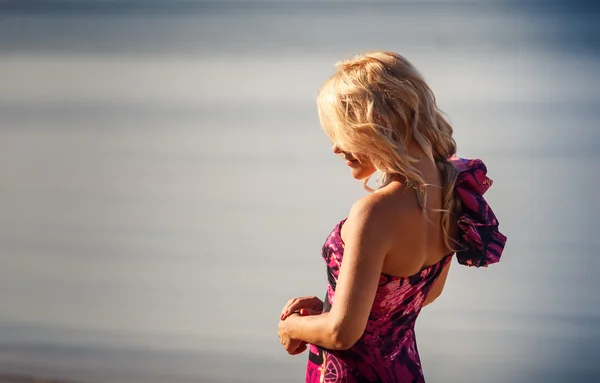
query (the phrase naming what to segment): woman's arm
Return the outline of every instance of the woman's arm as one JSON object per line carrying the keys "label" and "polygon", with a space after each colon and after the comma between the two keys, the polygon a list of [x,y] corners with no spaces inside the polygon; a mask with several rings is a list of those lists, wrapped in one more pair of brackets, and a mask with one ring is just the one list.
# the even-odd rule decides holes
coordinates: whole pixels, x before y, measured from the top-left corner
{"label": "woman's arm", "polygon": [[448,274],[451,262],[444,266],[441,272],[434,284],[430,290],[424,302],[423,306],[426,306],[431,303],[440,296],[443,290]]}
{"label": "woman's arm", "polygon": [[331,349],[348,349],[363,335],[372,306],[377,289],[385,257],[390,245],[390,231],[393,210],[388,208],[375,195],[369,195],[356,203],[351,210],[348,219],[344,225],[345,237],[344,260],[339,273],[336,289],[335,300],[329,313],[311,316],[294,315],[280,322],[279,329],[280,335],[286,333],[293,338]]}

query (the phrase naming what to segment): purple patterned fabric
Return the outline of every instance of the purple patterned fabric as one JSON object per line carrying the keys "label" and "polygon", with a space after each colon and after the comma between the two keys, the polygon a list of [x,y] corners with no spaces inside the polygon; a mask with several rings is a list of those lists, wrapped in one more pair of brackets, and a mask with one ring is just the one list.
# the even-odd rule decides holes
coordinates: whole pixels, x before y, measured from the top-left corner
{"label": "purple patterned fabric", "polygon": [[461,230],[459,244],[463,247],[456,254],[459,263],[467,266],[486,267],[490,264],[498,262],[506,242],[506,237],[498,231],[498,221],[492,210],[483,197],[484,193],[491,187],[493,181],[487,177],[487,169],[484,163],[478,159],[469,160],[457,157],[453,157],[448,160],[460,171],[456,184],[455,191],[461,203],[461,211],[458,221],[458,225]]}
{"label": "purple patterned fabric", "polygon": [[[381,274],[377,291],[365,330],[359,341],[348,350],[330,350],[310,344],[306,378],[307,383],[409,382],[414,383],[425,382],[416,343],[414,326],[426,296],[443,269],[452,259],[451,253],[437,263],[409,277],[399,277]],[[462,208],[459,219],[461,251],[456,254],[459,263],[471,266],[486,266],[499,260],[506,238],[497,231],[498,222],[482,196],[492,183],[487,177],[485,165],[479,160],[467,160],[454,157],[449,159],[460,171],[455,191],[460,199]],[[322,255],[327,265],[328,285],[323,312],[329,311],[334,303],[336,285],[343,257],[344,245],[340,234],[344,219],[332,231],[322,248]]]}

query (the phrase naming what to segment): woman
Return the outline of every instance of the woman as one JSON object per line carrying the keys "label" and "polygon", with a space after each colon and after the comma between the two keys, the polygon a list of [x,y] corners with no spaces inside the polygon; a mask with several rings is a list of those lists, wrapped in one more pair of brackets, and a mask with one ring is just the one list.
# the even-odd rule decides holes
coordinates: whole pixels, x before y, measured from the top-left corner
{"label": "woman", "polygon": [[[414,325],[421,308],[435,300],[442,292],[453,253],[460,264],[479,267],[499,261],[506,239],[498,230],[498,222],[482,196],[492,183],[486,176],[486,166],[479,160],[468,160],[455,157],[456,148],[452,128],[437,107],[434,95],[417,70],[402,56],[389,52],[372,52],[338,64],[338,70],[323,86],[318,97],[318,111],[321,124],[333,143],[333,152],[344,157],[354,178],[364,181],[365,188],[371,192],[353,205],[347,218],[336,225],[323,246],[322,255],[327,265],[328,281],[327,293],[324,302],[315,297],[301,297],[290,300],[282,311],[279,324],[279,336],[287,352],[294,355],[304,352],[310,343],[306,382],[423,382],[424,378],[415,341]],[[377,171],[382,172],[375,191],[367,186],[367,181]]]}

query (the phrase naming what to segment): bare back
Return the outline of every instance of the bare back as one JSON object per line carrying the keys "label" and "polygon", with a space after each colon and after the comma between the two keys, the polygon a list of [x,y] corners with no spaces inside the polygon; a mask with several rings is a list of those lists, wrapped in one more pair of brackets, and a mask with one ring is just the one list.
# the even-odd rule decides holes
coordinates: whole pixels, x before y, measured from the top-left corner
{"label": "bare back", "polygon": [[[454,252],[445,245],[441,211],[443,207],[443,187],[427,186],[427,194],[426,209],[422,208],[418,203],[415,189],[395,181],[366,197],[375,200],[377,204],[384,205],[389,214],[386,215],[382,228],[389,235],[390,245],[383,265],[382,272],[389,275],[402,277],[414,275],[424,268],[438,263],[447,255]],[[434,185],[442,185],[442,174],[432,163],[431,166],[425,166],[423,170],[427,183]],[[450,230],[451,238],[455,238],[457,230],[456,222],[452,222]],[[344,228],[342,227],[342,238],[344,238]]]}

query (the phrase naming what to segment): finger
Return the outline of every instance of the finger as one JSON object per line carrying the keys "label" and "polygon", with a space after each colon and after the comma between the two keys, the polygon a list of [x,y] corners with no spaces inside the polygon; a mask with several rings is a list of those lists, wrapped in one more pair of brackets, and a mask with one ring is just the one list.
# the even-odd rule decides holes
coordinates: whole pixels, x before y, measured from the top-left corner
{"label": "finger", "polygon": [[285,304],[282,310],[282,314],[286,312],[288,310],[289,306],[293,304],[296,300],[298,298],[292,298]]}
{"label": "finger", "polygon": [[317,315],[321,314],[321,311],[312,309],[310,308],[301,308],[299,312],[301,316]]}
{"label": "finger", "polygon": [[303,308],[306,308],[303,306],[306,306],[306,301],[301,299],[297,299],[287,308],[287,312],[284,314],[287,316],[291,315],[290,314],[295,312]]}
{"label": "finger", "polygon": [[307,344],[303,342],[292,352],[290,352],[290,355],[297,355],[303,353],[308,348]]}
{"label": "finger", "polygon": [[282,320],[289,315],[290,312],[294,312],[289,310],[290,306],[292,306],[298,299],[296,298],[292,298],[294,299],[290,299],[283,308],[281,313],[280,318]]}
{"label": "finger", "polygon": [[291,340],[289,336],[284,334],[281,336],[280,337],[280,341],[281,345],[282,345],[287,349]]}
{"label": "finger", "polygon": [[293,313],[298,311],[301,316],[313,315],[317,315],[322,313],[322,311],[315,308],[307,307],[301,307],[307,302],[299,299],[291,305],[288,309],[288,311],[283,314],[280,319],[283,320]]}
{"label": "finger", "polygon": [[303,342],[290,338],[289,342],[285,342],[287,343],[284,345],[285,350],[289,353],[287,354],[293,354],[295,351]]}

